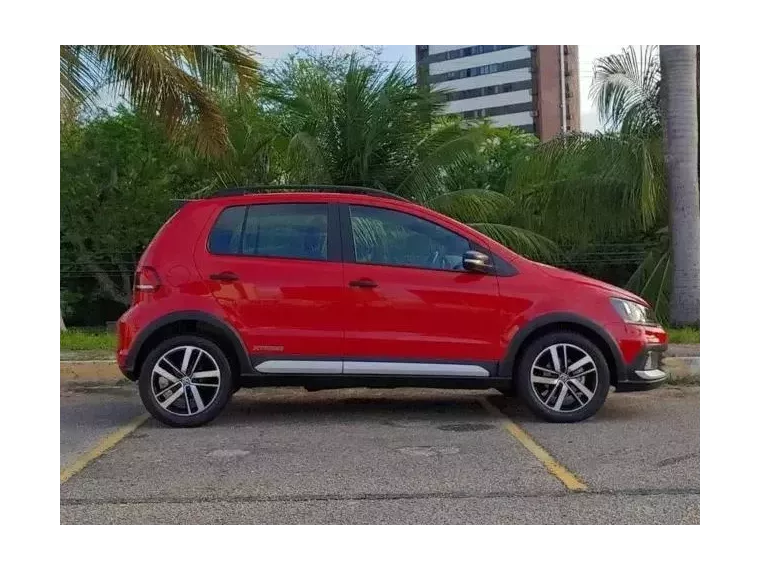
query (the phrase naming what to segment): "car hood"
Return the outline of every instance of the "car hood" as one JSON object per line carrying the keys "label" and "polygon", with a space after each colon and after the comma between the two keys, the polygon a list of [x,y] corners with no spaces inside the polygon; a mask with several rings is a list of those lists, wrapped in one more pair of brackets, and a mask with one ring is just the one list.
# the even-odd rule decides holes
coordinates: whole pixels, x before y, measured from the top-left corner
{"label": "car hood", "polygon": [[545,275],[570,283],[594,288],[613,296],[633,301],[649,307],[649,303],[640,297],[629,291],[601,281],[576,273],[540,263],[533,262]]}

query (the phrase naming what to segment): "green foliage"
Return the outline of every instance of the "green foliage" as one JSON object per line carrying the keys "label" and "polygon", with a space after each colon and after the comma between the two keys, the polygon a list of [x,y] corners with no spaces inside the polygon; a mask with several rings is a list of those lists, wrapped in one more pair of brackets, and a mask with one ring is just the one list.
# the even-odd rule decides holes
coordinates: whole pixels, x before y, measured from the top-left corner
{"label": "green foliage", "polygon": [[60,332],[60,349],[76,351],[83,350],[108,350],[113,351],[116,347],[116,334],[104,331],[92,331],[77,329],[68,329],[70,330]]}
{"label": "green foliage", "polygon": [[484,139],[477,152],[469,157],[466,163],[462,167],[450,172],[445,183],[448,191],[454,191],[475,188],[490,190],[500,192],[510,191],[509,183],[519,161],[527,160],[528,156],[539,144],[538,138],[534,135],[510,126],[497,128],[484,125],[480,127],[485,129]]}
{"label": "green foliage", "polygon": [[293,59],[276,69],[269,79],[265,92],[276,122],[279,136],[284,139],[286,152],[286,180],[295,183],[327,183],[368,186],[394,190],[409,176],[420,163],[426,150],[432,155],[444,143],[463,134],[461,130],[442,138],[439,133],[435,145],[425,144],[433,111],[438,109],[430,97],[424,97],[417,90],[413,72],[397,66],[389,70],[377,63],[353,55],[348,58]]}
{"label": "green foliage", "polygon": [[62,283],[75,292],[84,278],[90,284],[77,292],[86,299],[105,297],[124,304],[129,303],[132,271],[141,252],[173,209],[171,199],[181,197],[211,183],[212,179],[203,162],[192,159],[192,155],[169,143],[159,125],[143,116],[122,109],[112,116],[102,115],[85,124],[73,123],[61,124],[61,263]]}
{"label": "green foliage", "polygon": [[465,223],[487,222],[501,222],[505,217],[507,212],[515,207],[512,200],[504,194],[490,190],[478,189],[467,189],[440,194],[429,199],[423,203],[427,207],[435,210]]}
{"label": "green foliage", "polygon": [[665,222],[667,197],[664,174],[664,160],[660,139],[643,136],[612,134],[588,134],[580,133],[542,144],[515,165],[515,173],[512,178],[513,194],[522,206],[523,222],[527,227],[550,238],[564,242],[579,243],[612,239],[638,232],[645,232]]}
{"label": "green foliage", "polygon": [[556,262],[561,259],[560,250],[556,243],[545,237],[525,229],[503,224],[487,223],[474,223],[470,224],[473,228],[499,242],[529,258],[537,261]]}
{"label": "green foliage", "polygon": [[671,284],[671,252],[669,235],[666,228],[659,230],[660,238],[659,243],[647,253],[646,257],[630,277],[625,287],[635,291],[647,300],[652,306],[658,321],[662,323],[669,323],[669,304]]}
{"label": "green foliage", "polygon": [[684,328],[668,328],[669,342],[672,344],[700,344],[700,331],[698,327],[686,327]]}
{"label": "green foliage", "polygon": [[[441,103],[435,94],[417,88],[412,70],[385,67],[376,57],[329,55],[292,59],[268,74],[256,96],[231,96],[221,91],[214,101],[225,122],[230,151],[217,158],[205,157],[190,139],[168,137],[163,124],[150,115],[122,108],[109,115],[99,114],[84,122],[64,122],[61,132],[61,264],[64,313],[73,320],[102,309],[112,316],[129,301],[133,268],[142,250],[173,210],[172,199],[203,196],[221,187],[268,183],[325,183],[369,186],[392,191],[455,218],[529,258],[568,266],[635,289],[652,302],[660,315],[667,302],[667,264],[654,250],[635,273],[629,245],[623,245],[618,255],[594,256],[593,247],[613,240],[624,244],[648,242],[667,221],[662,144],[657,132],[585,135],[579,134],[541,144],[534,136],[511,127],[501,128],[437,116]],[[636,105],[622,105],[618,95],[607,95],[610,111],[624,123]],[[363,240],[376,239],[377,227],[358,227]]]}
{"label": "green foliage", "polygon": [[61,45],[60,50],[60,91],[62,118],[68,121],[83,107],[92,107],[93,101],[101,90],[115,96],[124,97],[137,109],[151,116],[157,116],[173,139],[191,139],[196,151],[203,156],[219,156],[227,150],[229,145],[227,127],[223,113],[214,96],[229,96],[247,93],[259,79],[258,65],[244,46],[220,45]]}

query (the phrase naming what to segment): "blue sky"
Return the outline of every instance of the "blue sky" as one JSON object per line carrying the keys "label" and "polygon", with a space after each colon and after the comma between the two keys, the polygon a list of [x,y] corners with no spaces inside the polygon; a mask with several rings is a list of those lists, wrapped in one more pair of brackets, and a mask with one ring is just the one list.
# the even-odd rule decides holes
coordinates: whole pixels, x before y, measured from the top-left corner
{"label": "blue sky", "polygon": [[[579,45],[579,64],[581,99],[581,129],[588,131],[593,131],[599,128],[599,124],[596,111],[588,95],[593,71],[593,60],[601,56],[619,52],[625,45]],[[400,60],[414,66],[415,55],[414,45],[384,45],[382,46],[367,46],[374,48],[382,48],[380,59],[387,62],[394,63]],[[290,45],[257,45],[252,47],[260,54],[260,58],[265,65],[272,64],[278,59],[283,58],[296,51],[298,46]],[[329,52],[336,48],[345,51],[351,51],[362,46],[349,46],[323,45],[321,46],[309,46],[324,52]]]}

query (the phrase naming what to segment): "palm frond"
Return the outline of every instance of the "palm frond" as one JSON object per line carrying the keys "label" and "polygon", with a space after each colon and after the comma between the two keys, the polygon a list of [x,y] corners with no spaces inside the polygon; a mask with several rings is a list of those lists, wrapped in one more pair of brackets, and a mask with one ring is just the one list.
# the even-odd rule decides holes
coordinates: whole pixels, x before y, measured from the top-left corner
{"label": "palm frond", "polygon": [[638,50],[633,46],[628,46],[619,54],[614,54],[597,59],[594,63],[594,75],[591,88],[591,94],[597,108],[601,122],[615,129],[620,129],[624,132],[648,131],[659,128],[660,122],[659,104],[660,82],[660,67],[657,46],[646,46]]}
{"label": "palm frond", "polygon": [[[127,46],[106,45],[94,46],[105,71],[105,76],[112,78],[111,88],[113,92],[128,96],[135,106],[150,114],[158,113],[171,135],[183,132],[195,138],[198,152],[204,155],[221,154],[228,146],[226,123],[219,107],[202,85],[200,78],[193,76],[190,69],[183,68],[176,52],[171,46]],[[185,119],[195,117],[192,123]]]}
{"label": "palm frond", "polygon": [[424,202],[425,206],[465,223],[484,222],[498,222],[504,220],[507,212],[513,205],[512,200],[505,195],[495,191],[476,189],[469,189],[451,192],[432,197]]}
{"label": "palm frond", "polygon": [[670,281],[671,275],[670,250],[655,249],[649,252],[625,285],[626,289],[631,290],[645,299],[651,304],[658,322],[667,324],[670,311]]}
{"label": "palm frond", "polygon": [[238,46],[204,46],[93,45],[89,46],[61,46],[61,84],[62,100],[84,102],[104,85],[114,94],[125,97],[136,107],[145,112],[159,116],[173,137],[192,136],[199,154],[210,156],[220,155],[229,148],[225,119],[212,91],[222,96],[247,90],[255,83],[258,67],[248,51]]}
{"label": "palm frond", "polygon": [[317,140],[310,134],[301,130],[290,139],[287,151],[288,169],[297,182],[314,184],[319,183],[329,184],[331,181],[329,172],[326,168],[325,161]]}
{"label": "palm frond", "polygon": [[203,85],[213,87],[214,91],[224,96],[243,93],[257,86],[260,80],[260,66],[255,60],[252,52],[244,46],[228,45],[190,45],[192,46],[176,46],[182,48],[183,58],[190,65],[194,75],[198,77]]}
{"label": "palm frond", "polygon": [[666,233],[658,246],[649,251],[644,259],[631,276],[625,286],[645,299],[651,304],[658,322],[667,324],[669,317],[669,306],[671,283],[671,254],[669,237],[665,230],[660,231]]}
{"label": "palm frond", "polygon": [[98,85],[97,63],[92,58],[92,53],[82,49],[82,46],[60,45],[60,97],[62,118],[71,118],[76,115],[77,111],[90,100]]}
{"label": "palm frond", "polygon": [[449,172],[464,165],[477,154],[480,146],[486,138],[487,132],[481,128],[463,129],[460,125],[451,124],[435,130],[418,144],[418,151],[422,151],[424,157],[419,163],[396,188],[397,194],[420,201],[426,201],[439,194],[444,186],[444,182]]}
{"label": "palm frond", "polygon": [[526,229],[503,224],[487,223],[471,223],[470,226],[489,237],[501,243],[519,254],[534,260],[551,263],[561,259],[560,249],[554,241],[541,235]]}
{"label": "palm frond", "polygon": [[664,174],[664,159],[659,139],[635,135],[605,134],[577,134],[563,139],[543,143],[517,164],[510,184],[520,212],[525,215],[519,221],[538,232],[558,240],[578,243],[603,240],[632,232],[649,230],[661,221],[666,211],[667,197]]}

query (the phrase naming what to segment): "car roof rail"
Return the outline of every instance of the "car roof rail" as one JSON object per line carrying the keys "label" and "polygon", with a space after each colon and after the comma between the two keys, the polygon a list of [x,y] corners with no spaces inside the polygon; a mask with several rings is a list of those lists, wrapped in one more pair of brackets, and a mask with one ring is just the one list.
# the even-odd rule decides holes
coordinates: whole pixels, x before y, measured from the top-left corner
{"label": "car roof rail", "polygon": [[215,198],[220,197],[237,196],[249,194],[287,192],[322,192],[364,195],[392,199],[401,201],[410,202],[410,200],[389,192],[377,189],[354,186],[328,185],[253,185],[255,186],[222,189],[209,196]]}

